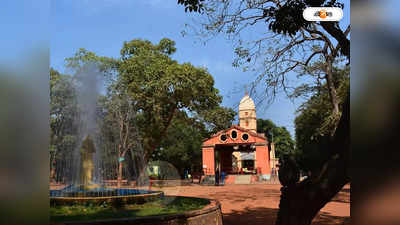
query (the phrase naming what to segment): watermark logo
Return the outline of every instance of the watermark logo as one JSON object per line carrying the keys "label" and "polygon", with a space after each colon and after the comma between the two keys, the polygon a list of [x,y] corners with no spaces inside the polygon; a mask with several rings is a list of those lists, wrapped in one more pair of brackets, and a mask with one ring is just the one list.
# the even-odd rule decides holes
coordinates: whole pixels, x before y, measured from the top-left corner
{"label": "watermark logo", "polygon": [[307,7],[303,12],[303,16],[305,20],[310,21],[338,21],[342,19],[343,17],[343,12],[341,8],[335,7]]}

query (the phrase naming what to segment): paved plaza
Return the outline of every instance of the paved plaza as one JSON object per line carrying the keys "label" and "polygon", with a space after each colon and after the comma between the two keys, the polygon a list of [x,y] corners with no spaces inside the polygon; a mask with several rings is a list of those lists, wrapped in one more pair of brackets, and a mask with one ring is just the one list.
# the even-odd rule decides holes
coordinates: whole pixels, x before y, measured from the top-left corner
{"label": "paved plaza", "polygon": [[[211,186],[202,186],[198,185],[174,187],[166,187],[162,189],[166,194],[199,197],[215,199],[219,200],[222,206],[224,225],[273,225],[275,220],[278,209],[280,197],[280,185],[262,184],[256,184],[252,185],[241,185]],[[350,224],[350,185],[346,185],[331,202],[330,202],[320,211],[318,216],[313,220],[313,225]]]}
{"label": "paved plaza", "polygon": [[[275,184],[261,184],[239,185],[213,186],[204,186],[196,184],[188,186],[165,187],[161,188],[151,187],[151,190],[162,190],[167,195],[176,195],[194,197],[198,197],[214,199],[218,200],[222,206],[224,225],[274,225],[279,206],[280,196],[280,189],[281,185]],[[339,192],[337,196],[322,209],[313,221],[313,225],[323,225],[350,224],[350,185],[345,185],[343,189]],[[59,189],[64,187],[63,185],[59,186],[51,185],[49,189]],[[147,186],[140,189],[147,189],[150,187]]]}

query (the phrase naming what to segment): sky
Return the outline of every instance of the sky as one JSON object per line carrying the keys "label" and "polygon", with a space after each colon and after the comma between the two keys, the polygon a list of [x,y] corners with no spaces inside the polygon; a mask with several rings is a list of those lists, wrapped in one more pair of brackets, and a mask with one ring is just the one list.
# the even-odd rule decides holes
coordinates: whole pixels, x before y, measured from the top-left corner
{"label": "sky", "polygon": [[[59,0],[51,2],[50,13],[50,66],[64,73],[69,73],[65,68],[65,58],[70,57],[80,48],[84,48],[95,53],[100,56],[117,57],[124,41],[140,38],[149,40],[154,43],[158,43],[160,39],[167,38],[175,40],[177,51],[172,57],[181,63],[189,62],[196,66],[206,66],[215,81],[215,87],[219,89],[223,99],[223,105],[237,110],[237,106],[245,92],[244,85],[249,84],[255,77],[251,72],[244,72],[239,68],[231,67],[234,57],[233,44],[223,36],[219,36],[209,41],[205,44],[193,35],[184,35],[180,34],[185,28],[185,23],[190,23],[196,15],[185,13],[183,6],[177,4],[176,0]],[[272,104],[265,104],[257,105],[257,118],[269,119],[279,126],[285,126],[294,138],[294,124],[295,112],[301,101],[292,102],[280,93]],[[345,9],[344,23],[349,23],[349,9]]]}

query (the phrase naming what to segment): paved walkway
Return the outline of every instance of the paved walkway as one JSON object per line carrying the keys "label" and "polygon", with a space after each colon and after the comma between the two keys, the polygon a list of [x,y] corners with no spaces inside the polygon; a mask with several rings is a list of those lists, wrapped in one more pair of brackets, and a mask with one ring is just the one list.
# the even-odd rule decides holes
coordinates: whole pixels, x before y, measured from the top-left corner
{"label": "paved walkway", "polygon": [[[215,187],[217,186],[202,186],[198,185],[174,187],[167,187],[162,190],[167,194],[209,198],[219,200],[222,206],[224,225],[274,225],[276,216],[278,209],[280,197],[280,185],[262,184],[256,184],[252,185],[230,185]],[[323,208],[317,217],[313,221],[313,225],[326,225],[343,224],[346,220],[345,224],[349,224],[350,210],[350,186],[346,185],[340,193],[329,203]]]}

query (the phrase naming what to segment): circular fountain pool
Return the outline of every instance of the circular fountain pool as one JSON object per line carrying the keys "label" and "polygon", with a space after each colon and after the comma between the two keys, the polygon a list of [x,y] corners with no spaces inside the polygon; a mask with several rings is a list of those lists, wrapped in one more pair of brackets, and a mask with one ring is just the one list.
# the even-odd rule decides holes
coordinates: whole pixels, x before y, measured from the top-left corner
{"label": "circular fountain pool", "polygon": [[85,189],[79,186],[75,187],[70,186],[60,190],[50,190],[50,204],[54,206],[55,205],[87,204],[102,204],[104,203],[116,205],[125,204],[140,204],[151,201],[155,200],[163,196],[163,192],[159,191],[151,191],[147,190],[133,189],[105,188],[101,187],[90,189]]}

